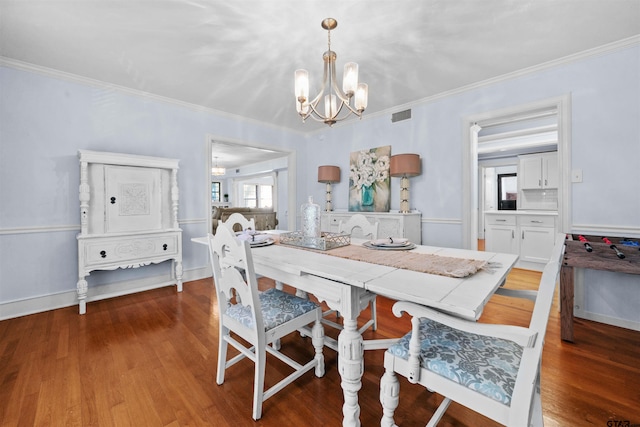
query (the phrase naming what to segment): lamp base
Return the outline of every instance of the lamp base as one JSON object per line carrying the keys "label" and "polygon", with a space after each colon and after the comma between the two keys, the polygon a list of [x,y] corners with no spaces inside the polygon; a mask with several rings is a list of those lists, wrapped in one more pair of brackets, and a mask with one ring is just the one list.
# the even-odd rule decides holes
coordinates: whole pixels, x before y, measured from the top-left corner
{"label": "lamp base", "polygon": [[332,211],[332,192],[331,183],[326,183],[326,194],[325,211],[328,212]]}
{"label": "lamp base", "polygon": [[404,176],[401,178],[400,201],[400,213],[410,213],[409,198],[409,181],[408,177]]}

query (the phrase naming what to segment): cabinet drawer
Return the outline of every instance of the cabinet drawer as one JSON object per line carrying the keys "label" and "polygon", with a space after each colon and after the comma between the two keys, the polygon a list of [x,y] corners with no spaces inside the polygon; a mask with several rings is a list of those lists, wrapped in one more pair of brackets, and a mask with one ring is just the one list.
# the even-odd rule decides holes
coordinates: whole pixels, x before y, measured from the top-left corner
{"label": "cabinet drawer", "polygon": [[122,238],[114,239],[109,238],[88,242],[85,247],[85,258],[88,265],[126,262],[132,260],[138,260],[163,256],[169,257],[178,253],[178,235],[164,235],[166,236]]}
{"label": "cabinet drawer", "polygon": [[555,216],[530,215],[524,215],[519,218],[519,225],[523,226],[544,227],[551,227],[551,228],[555,227]]}
{"label": "cabinet drawer", "polygon": [[516,216],[512,214],[490,214],[486,216],[486,220],[488,224],[493,225],[516,225]]}

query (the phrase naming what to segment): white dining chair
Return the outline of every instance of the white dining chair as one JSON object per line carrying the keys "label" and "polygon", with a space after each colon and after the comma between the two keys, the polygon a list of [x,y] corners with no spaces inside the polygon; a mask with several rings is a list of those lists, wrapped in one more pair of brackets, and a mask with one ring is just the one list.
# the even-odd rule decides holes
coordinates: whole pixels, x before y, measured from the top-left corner
{"label": "white dining chair", "polygon": [[[341,220],[338,225],[338,232],[352,234],[357,230],[359,236],[373,240],[378,238],[378,230],[379,222],[372,223],[362,214],[353,214],[346,222]],[[377,320],[376,295],[372,293],[366,293],[360,301],[362,310],[369,304],[371,317],[359,330],[360,334],[371,327],[373,331],[377,330]],[[334,310],[328,310],[323,313],[324,318],[322,322],[326,325],[341,329],[342,325],[325,318],[335,312],[338,317],[339,313]]]}
{"label": "white dining chair", "polygon": [[[274,288],[259,293],[249,242],[236,239],[232,230],[224,224],[217,228],[215,236],[208,234],[210,258],[213,270],[213,279],[218,301],[219,319],[219,339],[217,373],[216,381],[218,385],[224,384],[225,370],[246,357],[255,363],[254,380],[253,407],[252,416],[255,421],[261,418],[263,402],[313,368],[317,377],[322,377],[325,372],[323,351],[324,339],[324,330],[321,322],[322,314],[320,306],[315,302],[297,297]],[[314,355],[310,362],[301,364],[278,351],[270,344],[295,331],[311,336],[314,349]],[[291,367],[294,371],[266,391],[264,388],[267,353],[274,356]],[[238,350],[239,354],[227,360],[227,349],[229,344]],[[237,338],[237,336],[249,344],[244,346]],[[236,267],[244,269],[244,277]],[[313,325],[309,332],[309,324]]]}
{"label": "white dining chair", "polygon": [[[231,214],[224,223],[228,225],[231,230],[236,231],[256,230],[255,219],[253,218],[248,219],[240,213],[236,212]],[[235,226],[239,224],[239,227]]]}
{"label": "white dining chair", "polygon": [[412,316],[412,331],[386,350],[384,358],[385,372],[381,380],[380,400],[383,406],[382,427],[395,426],[394,412],[399,403],[399,384],[396,374],[406,377],[410,383],[419,384],[431,391],[442,395],[444,399],[426,426],[435,427],[444,414],[450,403],[454,401],[503,425],[515,427],[543,425],[540,391],[540,371],[544,340],[564,250],[564,235],[558,235],[551,258],[544,269],[537,291],[524,291],[502,288],[497,291],[503,295],[533,299],[535,303],[528,328],[510,325],[486,324],[464,320],[411,302],[397,302],[393,307],[394,314],[399,317],[405,312]]}

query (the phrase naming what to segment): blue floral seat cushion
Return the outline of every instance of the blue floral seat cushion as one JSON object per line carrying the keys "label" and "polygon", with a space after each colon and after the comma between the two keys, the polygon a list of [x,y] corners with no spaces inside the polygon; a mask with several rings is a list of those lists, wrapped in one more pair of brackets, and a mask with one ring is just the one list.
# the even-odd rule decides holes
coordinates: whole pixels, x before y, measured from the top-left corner
{"label": "blue floral seat cushion", "polygon": [[[318,308],[318,304],[312,301],[272,288],[259,294],[261,304],[265,330],[270,330],[295,318]],[[227,310],[225,314],[235,319],[245,326],[250,328],[254,328],[254,321],[251,307],[238,304],[233,304]]]}
{"label": "blue floral seat cushion", "polygon": [[[522,348],[512,341],[463,332],[429,319],[422,318],[419,330],[421,343],[420,364],[424,368],[448,379],[467,387],[506,405],[510,405],[514,386],[522,354]],[[411,331],[387,350],[395,356],[408,360],[409,356],[409,342],[411,338]]]}

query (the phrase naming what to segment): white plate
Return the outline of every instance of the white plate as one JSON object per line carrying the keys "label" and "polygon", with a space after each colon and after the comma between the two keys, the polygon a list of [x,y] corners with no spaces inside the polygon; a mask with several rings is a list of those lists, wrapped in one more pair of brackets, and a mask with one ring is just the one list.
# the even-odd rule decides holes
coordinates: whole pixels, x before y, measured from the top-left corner
{"label": "white plate", "polygon": [[375,245],[370,242],[365,242],[364,241],[363,246],[369,249],[382,250],[409,250],[413,249],[417,246],[416,245],[410,242],[407,243],[402,245],[386,246],[380,245]]}
{"label": "white plate", "polygon": [[250,243],[250,246],[253,248],[267,246],[274,244],[275,242],[273,239],[269,238],[268,239],[257,242]]}
{"label": "white plate", "polygon": [[412,243],[408,239],[404,238],[398,238],[396,239],[380,239],[372,240],[369,242],[372,246],[381,247],[401,247],[410,246]]}

